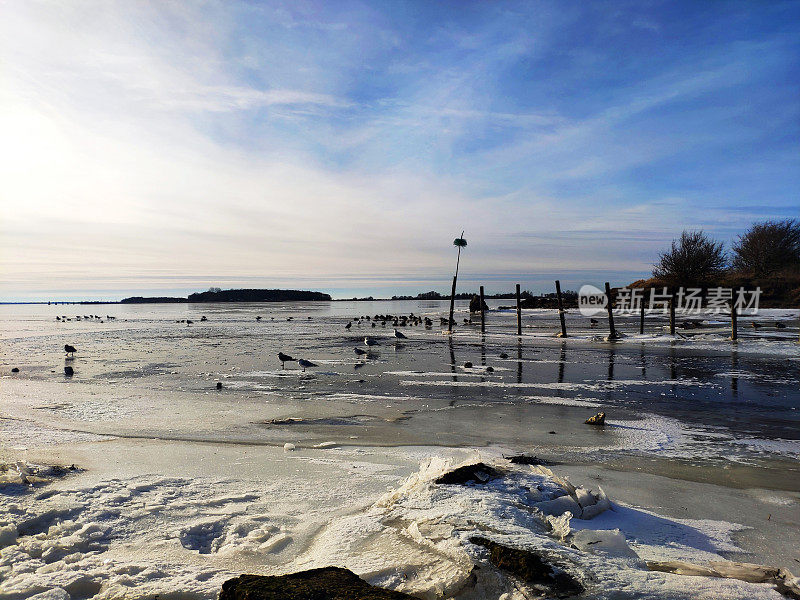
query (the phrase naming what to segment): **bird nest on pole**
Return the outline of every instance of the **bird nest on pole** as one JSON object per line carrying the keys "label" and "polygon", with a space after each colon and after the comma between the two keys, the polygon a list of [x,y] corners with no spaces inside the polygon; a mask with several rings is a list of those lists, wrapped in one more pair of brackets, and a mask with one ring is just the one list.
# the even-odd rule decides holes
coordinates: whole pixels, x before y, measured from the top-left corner
{"label": "bird nest on pole", "polygon": [[461,247],[466,247],[467,245],[467,240],[462,237],[458,238],[457,238],[453,241],[454,246]]}

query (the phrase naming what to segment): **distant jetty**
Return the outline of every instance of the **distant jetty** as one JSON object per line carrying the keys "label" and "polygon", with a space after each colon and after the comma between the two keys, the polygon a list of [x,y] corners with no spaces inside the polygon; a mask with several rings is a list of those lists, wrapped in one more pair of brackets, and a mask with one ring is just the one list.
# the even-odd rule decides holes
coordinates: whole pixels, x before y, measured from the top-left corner
{"label": "distant jetty", "polygon": [[119,302],[124,304],[175,303],[217,303],[240,302],[278,302],[301,301],[330,301],[332,297],[328,294],[314,291],[271,289],[239,289],[221,290],[216,289],[190,294],[188,298],[180,297],[143,297],[139,296],[126,298]]}
{"label": "distant jetty", "polygon": [[137,296],[123,299],[119,303],[126,304],[138,304],[161,303],[184,303],[188,302],[188,298],[176,297],[145,297]]}

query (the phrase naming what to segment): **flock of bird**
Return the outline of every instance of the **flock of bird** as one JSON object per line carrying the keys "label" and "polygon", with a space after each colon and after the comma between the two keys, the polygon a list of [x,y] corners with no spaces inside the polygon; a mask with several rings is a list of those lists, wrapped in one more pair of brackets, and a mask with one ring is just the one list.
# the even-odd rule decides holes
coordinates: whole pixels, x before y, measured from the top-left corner
{"label": "flock of bird", "polygon": [[[99,315],[76,315],[75,318],[76,321],[80,321],[84,320],[89,321],[95,321],[103,323],[107,320],[115,320],[117,317],[106,315],[105,319]],[[60,316],[56,316],[54,320],[61,322],[72,321],[73,319],[64,315]]]}
{"label": "flock of bird", "polygon": [[[369,322],[374,329],[379,321],[386,328],[386,323],[391,322],[394,327],[392,336],[397,340],[408,340],[407,336],[396,328],[400,326],[407,326],[424,325],[426,329],[431,329],[433,322],[430,318],[417,316],[410,312],[408,316],[404,315],[398,316],[388,315],[362,316],[348,322],[344,328],[348,331],[352,329],[354,321],[358,327],[364,322]],[[277,356],[284,370],[286,362],[297,362],[304,373],[307,368],[319,366],[307,359],[298,359],[279,351]],[[369,336],[364,336],[364,345],[368,348],[355,347],[354,352],[359,357],[368,356],[371,350],[381,344],[376,338]],[[448,319],[441,319],[446,324]]]}
{"label": "flock of bird", "polygon": [[[425,329],[431,329],[434,323],[428,316],[422,317],[411,312],[408,316],[404,315],[397,316],[387,315],[361,316],[351,320],[344,327],[347,331],[351,330],[354,322],[358,328],[364,323],[369,323],[373,329],[379,322],[383,328],[390,322],[393,326],[393,335],[396,340],[408,340],[407,336],[396,327],[417,326],[424,325]],[[284,370],[287,362],[297,362],[304,373],[307,368],[318,367],[316,363],[302,358],[298,359],[279,351],[277,356]],[[364,345],[368,348],[355,347],[354,352],[359,358],[368,356],[371,350],[381,344],[376,338],[369,336],[364,336]],[[755,330],[763,327],[786,328],[785,324],[779,321],[772,323],[761,323],[754,321],[750,324]],[[687,320],[681,323],[681,328],[690,329],[702,327],[704,323],[699,320]],[[97,315],[78,315],[75,320],[96,320],[103,323],[102,317]],[[69,358],[73,358],[77,348],[69,344],[65,344],[64,349]],[[69,376],[73,375],[73,367],[65,366],[65,374]],[[598,319],[590,318],[590,327],[596,327],[599,323]],[[176,322],[190,325],[195,322],[187,318]],[[66,316],[56,316],[56,321],[72,321]],[[441,326],[447,326],[450,322],[445,318],[440,318]],[[113,320],[117,318],[106,314],[106,320]],[[200,322],[208,321],[207,316],[202,316]],[[501,353],[500,357],[505,359],[509,356],[505,353]],[[261,321],[262,317],[258,315],[255,321]],[[286,321],[292,321],[294,317],[288,317]],[[469,319],[464,319],[464,323],[470,323]],[[273,322],[275,317],[270,317]],[[306,319],[311,320],[310,316]]]}

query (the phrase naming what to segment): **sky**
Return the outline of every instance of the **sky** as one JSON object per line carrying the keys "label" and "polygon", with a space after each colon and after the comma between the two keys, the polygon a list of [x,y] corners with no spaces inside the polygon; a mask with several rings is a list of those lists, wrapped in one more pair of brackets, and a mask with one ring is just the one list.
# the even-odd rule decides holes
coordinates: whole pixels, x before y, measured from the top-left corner
{"label": "sky", "polygon": [[338,297],[449,291],[456,255],[452,242],[464,229],[468,245],[462,255],[458,289],[470,292],[483,283],[488,293],[522,288],[550,292],[554,277],[573,290],[585,283],[621,285],[648,275],[658,255],[685,228],[702,229],[728,244],[757,219],[800,218],[800,2],[649,1],[553,2],[384,1],[286,2],[68,1],[0,0],[0,301],[122,298],[131,295],[180,295],[212,287],[283,287],[326,291]]}

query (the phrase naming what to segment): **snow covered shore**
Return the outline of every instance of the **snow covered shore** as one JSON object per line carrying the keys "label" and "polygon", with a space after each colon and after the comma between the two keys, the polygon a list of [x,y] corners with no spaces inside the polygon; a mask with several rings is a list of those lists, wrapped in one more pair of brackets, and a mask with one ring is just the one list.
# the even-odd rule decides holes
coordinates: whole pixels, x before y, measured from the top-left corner
{"label": "snow covered shore", "polygon": [[[607,501],[602,490],[577,488],[546,468],[508,463],[497,451],[331,449],[286,453],[276,450],[241,450],[209,445],[172,454],[180,464],[150,458],[149,468],[160,475],[133,475],[146,455],[111,443],[106,457],[129,460],[104,473],[83,473],[23,491],[0,490],[0,598],[4,600],[44,600],[134,598],[214,599],[225,580],[242,572],[276,574],[329,565],[348,567],[371,583],[426,598],[501,598],[509,600],[533,597],[519,581],[488,565],[485,549],[470,540],[476,536],[543,554],[583,584],[586,598],[781,598],[771,585],[707,577],[690,577],[648,570],[645,561],[681,560],[695,563],[724,560],[726,553],[739,551],[731,536],[743,526],[723,521],[669,518],[615,500]],[[440,485],[434,481],[455,466],[485,460],[502,474],[482,484]],[[219,464],[218,478],[194,477],[191,457],[201,463],[213,457]],[[584,503],[598,506],[592,512],[581,507]],[[185,469],[185,478],[168,473]]]}

